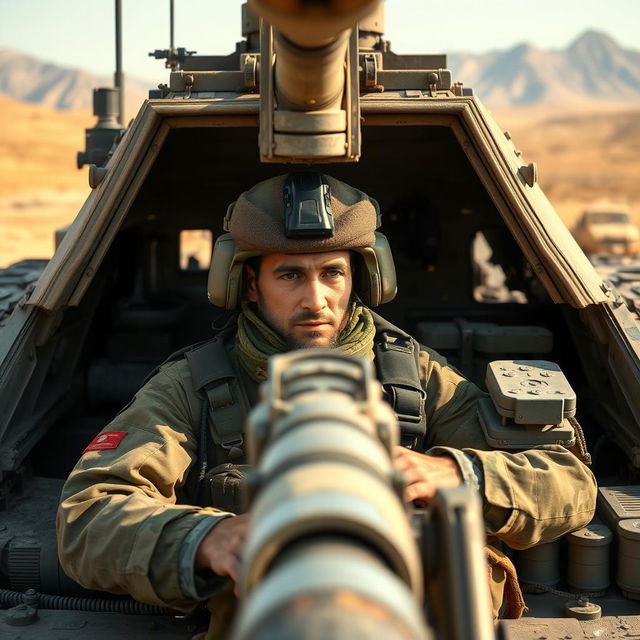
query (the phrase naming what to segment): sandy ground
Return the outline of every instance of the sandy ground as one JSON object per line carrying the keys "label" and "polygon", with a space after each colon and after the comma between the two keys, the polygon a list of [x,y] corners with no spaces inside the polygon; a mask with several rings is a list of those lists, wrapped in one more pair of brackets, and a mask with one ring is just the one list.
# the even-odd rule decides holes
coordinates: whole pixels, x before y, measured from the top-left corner
{"label": "sandy ground", "polygon": [[44,191],[23,192],[16,196],[0,197],[0,268],[24,258],[49,258],[53,254],[55,230],[69,224],[74,218],[87,196],[87,192],[82,190],[70,191],[42,190]]}
{"label": "sandy ground", "polygon": [[[84,148],[84,130],[96,120],[89,112],[56,112],[46,107],[18,102],[0,95],[0,124],[3,134],[0,138],[0,268],[23,258],[48,258],[53,254],[55,230],[70,223],[89,193],[86,167],[79,171],[75,165],[76,152]],[[565,222],[571,226],[585,206],[600,199],[629,204],[636,223],[640,225],[640,107],[611,104],[592,110],[579,109],[570,113],[538,108],[494,110],[493,114],[503,129],[508,129],[526,162],[535,161],[538,165],[540,184]]]}
{"label": "sandy ground", "polygon": [[42,106],[19,102],[0,96],[0,202],[0,268],[23,258],[49,258],[53,254],[55,229],[70,223],[89,193],[87,169],[78,170],[75,165],[76,152],[84,148],[84,128],[93,125],[95,119],[89,112],[58,112]]}

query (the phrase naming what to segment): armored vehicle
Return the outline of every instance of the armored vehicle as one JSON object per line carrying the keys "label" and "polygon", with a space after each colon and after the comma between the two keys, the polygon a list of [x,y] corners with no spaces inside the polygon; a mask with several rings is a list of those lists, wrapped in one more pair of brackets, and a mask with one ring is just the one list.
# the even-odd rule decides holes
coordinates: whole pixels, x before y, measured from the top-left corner
{"label": "armored vehicle", "polygon": [[[1,636],[8,638],[187,638],[196,631],[191,619],[149,610],[138,603],[84,591],[66,577],[56,562],[54,520],[61,485],[86,446],[135,393],[147,374],[173,351],[208,338],[224,312],[206,301],[208,262],[229,203],[259,180],[311,165],[377,198],[397,266],[398,296],[383,307],[383,315],[450,359],[465,375],[484,387],[487,365],[496,360],[515,378],[533,366],[548,377],[561,370],[571,386],[549,387],[554,397],[534,392],[522,398],[528,418],[513,426],[514,396],[486,433],[500,445],[502,429],[517,429],[524,448],[544,436],[573,448],[592,468],[601,486],[597,522],[563,540],[513,555],[530,609],[524,618],[505,622],[499,632],[510,638],[612,638],[640,636],[640,328],[636,312],[598,275],[538,185],[536,164],[526,160],[469,87],[451,75],[444,55],[395,55],[383,37],[383,12],[375,1],[293,2],[254,0],[242,13],[243,39],[228,56],[193,55],[173,46],[165,52],[171,69],[168,83],[151,92],[128,128],[113,124],[117,100],[99,92],[96,103],[100,120],[80,161],[90,161],[91,193],[48,263],[17,264],[2,275],[6,302],[0,322],[0,562]],[[488,374],[488,385],[496,402],[509,396]],[[22,283],[26,285],[18,300],[13,292]]]}
{"label": "armored vehicle", "polygon": [[587,255],[601,254],[619,256],[637,256],[640,251],[640,233],[632,221],[627,207],[617,204],[604,202],[591,205],[585,210],[574,227],[573,233],[578,243]]}

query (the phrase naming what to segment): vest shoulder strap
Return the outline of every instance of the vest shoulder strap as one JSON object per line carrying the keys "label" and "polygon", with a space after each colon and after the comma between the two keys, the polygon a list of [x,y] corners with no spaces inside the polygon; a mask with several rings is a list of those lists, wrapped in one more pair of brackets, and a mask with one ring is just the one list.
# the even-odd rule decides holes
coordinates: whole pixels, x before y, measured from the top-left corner
{"label": "vest shoulder strap", "polygon": [[184,356],[188,364],[195,389],[206,396],[209,415],[221,440],[221,445],[228,450],[234,447],[241,448],[243,441],[242,433],[245,420],[249,410],[245,397],[239,386],[238,377],[222,335],[218,336],[185,352]]}
{"label": "vest shoulder strap", "polygon": [[424,439],[426,432],[426,412],[425,408],[426,394],[420,381],[419,358],[420,345],[414,338],[374,312],[371,312],[376,330],[374,345],[376,370],[387,400],[395,411],[399,421],[401,436],[401,444],[406,447],[422,449]]}

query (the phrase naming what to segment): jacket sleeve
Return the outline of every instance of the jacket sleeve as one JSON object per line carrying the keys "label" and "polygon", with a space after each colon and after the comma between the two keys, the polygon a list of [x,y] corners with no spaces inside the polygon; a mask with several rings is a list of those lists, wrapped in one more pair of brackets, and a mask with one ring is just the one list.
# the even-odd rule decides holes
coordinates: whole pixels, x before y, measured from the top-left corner
{"label": "jacket sleeve", "polygon": [[192,607],[193,602],[181,587],[179,560],[182,543],[194,529],[206,532],[220,519],[231,515],[217,510],[176,503],[176,489],[185,483],[188,471],[197,455],[196,439],[193,430],[198,421],[200,401],[183,381],[190,374],[184,361],[166,366],[137,393],[133,401],[102,432],[127,432],[115,448],[84,452],[64,486],[57,518],[58,552],[64,571],[83,586],[118,593],[128,593],[140,601],[182,608]]}
{"label": "jacket sleeve", "polygon": [[459,449],[481,470],[484,516],[487,533],[497,537],[513,548],[520,549],[551,541],[588,523],[594,515],[597,488],[595,480],[589,469],[569,451],[559,445],[547,445],[515,452],[492,449],[485,439],[477,414],[477,401],[487,395],[447,364],[445,359],[430,349],[423,348],[421,354],[421,377],[426,393],[427,434],[426,447],[443,446]]}

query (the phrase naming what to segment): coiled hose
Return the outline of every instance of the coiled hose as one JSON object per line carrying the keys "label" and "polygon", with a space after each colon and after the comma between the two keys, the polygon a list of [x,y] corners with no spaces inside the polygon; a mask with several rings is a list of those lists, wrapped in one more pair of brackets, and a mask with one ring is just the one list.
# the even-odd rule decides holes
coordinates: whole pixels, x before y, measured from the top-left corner
{"label": "coiled hose", "polygon": [[172,609],[138,602],[131,598],[115,599],[98,599],[66,596],[32,593],[25,594],[20,592],[0,588],[0,606],[15,606],[31,602],[41,609],[70,610],[91,612],[114,613],[142,615],[171,615]]}

